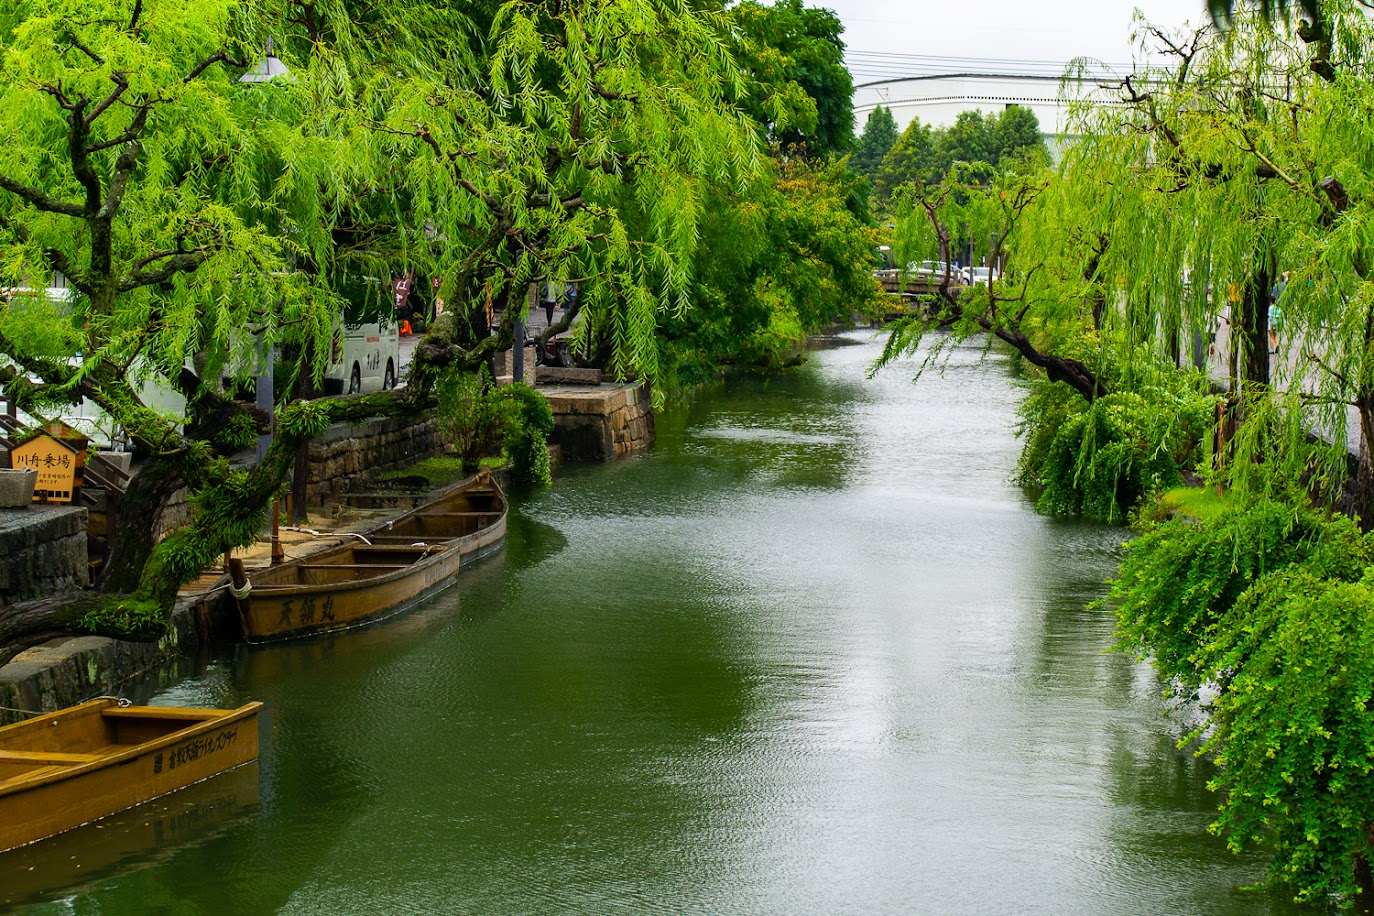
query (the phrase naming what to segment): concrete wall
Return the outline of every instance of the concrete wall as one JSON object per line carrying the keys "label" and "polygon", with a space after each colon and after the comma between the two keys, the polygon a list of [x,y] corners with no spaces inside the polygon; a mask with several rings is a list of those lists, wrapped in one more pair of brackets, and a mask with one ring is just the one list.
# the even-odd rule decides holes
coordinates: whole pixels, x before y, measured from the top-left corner
{"label": "concrete wall", "polygon": [[375,476],[442,453],[443,441],[437,421],[425,420],[418,422],[384,419],[375,419],[355,425],[336,424],[312,442],[309,453],[308,485],[310,507],[331,506],[334,480],[339,479],[346,490]]}
{"label": "concrete wall", "polygon": [[25,509],[0,509],[0,607],[76,589],[87,585],[89,573],[87,546],[87,509],[78,507],[34,505]]}
{"label": "concrete wall", "polygon": [[648,387],[641,382],[628,385],[606,385],[590,387],[563,386],[539,389],[548,398],[556,426],[550,441],[559,447],[562,459],[604,461],[628,455],[651,447],[654,440],[654,424]]}

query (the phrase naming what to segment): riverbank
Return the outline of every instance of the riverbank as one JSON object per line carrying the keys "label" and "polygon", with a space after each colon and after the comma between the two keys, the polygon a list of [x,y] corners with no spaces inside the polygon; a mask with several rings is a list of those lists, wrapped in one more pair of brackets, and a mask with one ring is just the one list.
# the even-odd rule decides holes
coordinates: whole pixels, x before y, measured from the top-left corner
{"label": "riverbank", "polygon": [[[82,702],[90,697],[120,692],[120,687],[160,667],[241,639],[239,622],[222,581],[223,570],[208,570],[200,580],[184,587],[174,608],[168,634],[156,643],[137,643],[94,636],[58,636],[19,653],[0,666],[0,725]],[[412,497],[397,501],[368,494],[365,487],[382,476],[439,451],[436,423],[428,420],[409,426],[393,421],[373,421],[357,426],[337,425],[312,443],[308,468],[310,527],[279,532],[287,559],[309,556],[336,547],[352,534],[368,532],[416,503]],[[541,388],[554,412],[555,428],[551,446],[558,461],[607,461],[647,450],[653,443],[654,425],[647,385],[598,383]],[[76,519],[84,524],[85,510],[39,509],[10,512],[25,523],[17,536],[31,540],[55,525],[61,529],[51,537],[44,536],[33,550],[8,552],[6,575],[34,579],[34,565],[52,571],[49,554],[78,555],[66,576],[42,594],[53,595],[69,590],[85,572],[85,531],[68,530]],[[234,553],[250,567],[270,563],[270,539]],[[502,485],[509,488],[508,476],[499,471]]]}

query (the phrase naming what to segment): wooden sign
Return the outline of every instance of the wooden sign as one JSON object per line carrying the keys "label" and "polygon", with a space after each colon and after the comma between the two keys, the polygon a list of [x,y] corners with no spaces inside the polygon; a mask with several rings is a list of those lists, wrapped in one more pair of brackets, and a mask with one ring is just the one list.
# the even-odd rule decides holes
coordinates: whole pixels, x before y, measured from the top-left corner
{"label": "wooden sign", "polygon": [[80,488],[85,455],[85,439],[69,440],[56,438],[47,434],[40,434],[13,449],[11,453],[12,466],[17,469],[32,468],[38,472],[34,498],[34,502],[70,503]]}

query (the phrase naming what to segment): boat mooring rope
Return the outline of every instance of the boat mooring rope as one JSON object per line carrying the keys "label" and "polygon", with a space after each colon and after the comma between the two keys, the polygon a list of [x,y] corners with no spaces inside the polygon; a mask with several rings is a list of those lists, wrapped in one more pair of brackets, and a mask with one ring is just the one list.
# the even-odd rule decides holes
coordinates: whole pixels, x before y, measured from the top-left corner
{"label": "boat mooring rope", "polygon": [[[19,713],[34,716],[45,715],[59,710],[35,710],[4,706],[0,706],[0,710]],[[122,708],[132,706],[132,701],[123,697],[107,697],[117,701],[117,705]],[[100,698],[102,695],[98,694],[79,702],[88,702],[92,699]],[[81,705],[79,703],[71,705]]]}

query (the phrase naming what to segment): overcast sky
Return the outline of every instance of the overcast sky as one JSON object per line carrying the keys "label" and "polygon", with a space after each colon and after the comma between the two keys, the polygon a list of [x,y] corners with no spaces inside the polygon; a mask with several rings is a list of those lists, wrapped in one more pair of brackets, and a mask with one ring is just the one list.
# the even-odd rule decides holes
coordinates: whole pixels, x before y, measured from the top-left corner
{"label": "overcast sky", "polygon": [[887,77],[969,69],[969,61],[951,61],[938,58],[973,58],[1004,62],[998,72],[1040,72],[1034,65],[1021,65],[1019,61],[1040,61],[1060,64],[1079,56],[1091,56],[1113,64],[1130,61],[1133,10],[1139,8],[1150,21],[1171,27],[1206,21],[1205,0],[965,0],[960,3],[938,3],[926,0],[807,0],[807,5],[833,9],[845,24],[846,57],[857,84]]}

